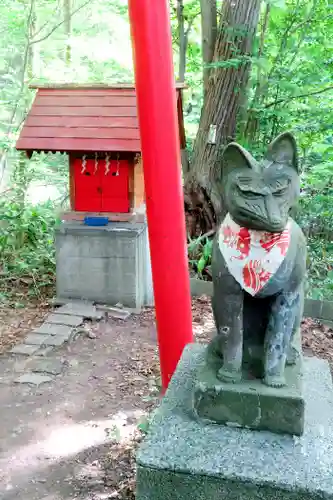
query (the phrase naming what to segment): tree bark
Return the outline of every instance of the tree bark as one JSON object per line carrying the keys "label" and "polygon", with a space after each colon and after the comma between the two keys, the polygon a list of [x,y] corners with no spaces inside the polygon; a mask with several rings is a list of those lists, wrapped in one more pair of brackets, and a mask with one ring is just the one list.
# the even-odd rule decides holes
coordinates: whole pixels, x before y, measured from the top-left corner
{"label": "tree bark", "polygon": [[[246,138],[250,144],[255,141],[256,136],[258,132],[259,122],[258,116],[256,110],[256,106],[260,105],[260,101],[262,97],[264,84],[264,80],[262,71],[259,64],[258,66],[257,73],[257,80],[255,86],[255,90],[253,98],[250,106],[248,106],[247,113],[247,117],[244,121],[245,128],[241,132],[242,137]],[[265,43],[265,39],[268,26],[271,7],[270,4],[266,4],[263,20],[261,26],[260,36],[260,40],[258,52],[258,60],[263,56]]]}
{"label": "tree bark", "polygon": [[202,41],[203,74],[204,90],[204,96],[207,96],[210,74],[210,68],[206,66],[213,61],[217,32],[217,7],[216,0],[200,0],[201,12]]}
{"label": "tree bark", "polygon": [[195,142],[190,172],[185,181],[185,202],[190,211],[197,210],[198,205],[202,213],[206,214],[203,221],[199,223],[201,232],[210,231],[212,222],[223,213],[223,203],[221,197],[216,188],[216,180],[220,169],[221,155],[226,144],[235,138],[237,117],[244,99],[250,72],[250,56],[252,55],[254,38],[260,15],[260,0],[224,0],[223,4],[213,60],[215,67],[211,70],[206,97],[201,115],[198,133]]}
{"label": "tree bark", "polygon": [[28,51],[29,51],[26,71],[28,79],[31,80],[36,76],[36,51],[34,46],[30,44],[30,42],[33,38],[35,34],[36,30],[37,17],[36,10],[36,6],[32,2],[32,11],[30,23],[30,26],[28,26],[29,33],[29,46]]}
{"label": "tree bark", "polygon": [[63,4],[64,12],[64,27],[66,39],[65,52],[65,57],[64,57],[66,65],[70,67],[71,61],[71,46],[70,42],[71,32],[71,19],[72,15],[71,10],[71,0],[64,0]]}
{"label": "tree bark", "polygon": [[178,25],[179,47],[179,61],[178,80],[183,83],[185,79],[186,65],[186,57],[187,43],[185,31],[184,8],[183,0],[177,0],[177,13]]}
{"label": "tree bark", "polygon": [[185,81],[187,54],[188,43],[189,35],[193,26],[193,24],[196,18],[200,13],[200,10],[191,17],[184,15],[184,0],[177,0],[177,14],[178,26],[179,48],[179,60],[178,79],[181,83]]}

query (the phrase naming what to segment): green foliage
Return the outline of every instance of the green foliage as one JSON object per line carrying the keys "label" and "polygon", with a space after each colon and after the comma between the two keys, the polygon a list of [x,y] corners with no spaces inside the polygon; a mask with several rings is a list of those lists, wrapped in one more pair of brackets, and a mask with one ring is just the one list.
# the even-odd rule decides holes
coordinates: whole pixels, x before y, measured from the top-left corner
{"label": "green foliage", "polygon": [[188,246],[188,251],[189,261],[192,271],[200,277],[206,279],[211,279],[211,266],[212,248],[213,240],[206,236],[205,236],[190,240]]}
{"label": "green foliage", "polygon": [[14,201],[2,200],[0,204],[0,275],[1,301],[10,299],[17,287],[22,288],[28,288],[27,295],[40,295],[46,289],[54,283],[55,260],[54,231],[56,223],[55,208],[50,202],[39,206],[23,205]]}
{"label": "green foliage", "polygon": [[332,15],[325,0],[286,0],[282,3],[271,2],[264,7],[252,60],[252,77],[249,90],[247,122],[240,124],[240,137],[250,145],[259,149],[282,130],[289,129],[295,132],[303,154],[303,160],[317,150],[318,144],[323,143],[332,131],[333,106],[331,97],[333,92],[332,75],[333,45],[331,41],[333,33]]}
{"label": "green foliage", "polygon": [[298,223],[302,227],[305,234],[309,237],[315,236],[327,241],[333,240],[333,215],[332,206],[333,188],[325,188],[319,192],[315,189],[308,189],[301,198],[296,218]]}
{"label": "green foliage", "polygon": [[332,204],[333,188],[329,187],[319,191],[310,187],[307,185],[301,198],[296,219],[302,228],[308,239],[308,259],[307,263],[308,271],[308,296],[317,299],[328,299],[332,300],[333,294],[333,275],[332,271],[333,267],[333,217]]}
{"label": "green foliage", "polygon": [[310,237],[308,240],[308,296],[314,299],[323,299],[332,300],[333,294],[333,241],[325,241],[324,239],[316,237]]}

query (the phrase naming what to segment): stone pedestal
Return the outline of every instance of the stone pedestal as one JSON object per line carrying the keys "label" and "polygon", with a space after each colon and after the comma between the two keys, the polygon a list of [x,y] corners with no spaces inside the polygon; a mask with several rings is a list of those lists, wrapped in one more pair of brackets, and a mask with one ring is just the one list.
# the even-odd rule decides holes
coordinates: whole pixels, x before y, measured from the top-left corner
{"label": "stone pedestal", "polygon": [[211,424],[194,417],[193,410],[195,387],[198,374],[204,365],[206,346],[193,345],[186,348],[166,395],[155,415],[148,434],[137,455],[137,500],[306,500],[333,499],[333,404],[331,375],[327,362],[314,358],[304,359],[303,375],[305,410],[304,434],[300,437]]}
{"label": "stone pedestal", "polygon": [[278,433],[285,433],[293,435],[302,435],[304,428],[304,405],[302,367],[302,358],[300,358],[296,365],[286,367],[285,376],[287,385],[278,389],[264,385],[260,379],[251,379],[244,370],[242,382],[238,383],[223,383],[216,376],[222,362],[217,356],[210,352],[207,362],[198,371],[194,395],[194,407],[198,417],[215,423],[256,429],[267,430]]}
{"label": "stone pedestal", "polygon": [[153,295],[149,249],[146,223],[136,223],[116,222],[100,227],[89,227],[80,222],[66,221],[61,223],[56,233],[56,282],[58,298],[89,300],[95,302],[114,305],[119,302],[128,307],[137,308],[153,304]]}

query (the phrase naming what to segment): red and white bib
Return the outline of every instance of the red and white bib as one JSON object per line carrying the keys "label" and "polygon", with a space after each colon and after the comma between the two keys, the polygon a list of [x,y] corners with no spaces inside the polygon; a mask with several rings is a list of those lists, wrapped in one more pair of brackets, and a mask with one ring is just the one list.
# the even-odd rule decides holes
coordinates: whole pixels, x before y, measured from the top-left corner
{"label": "red and white bib", "polygon": [[240,226],[232,220],[228,213],[221,225],[219,231],[219,247],[227,265],[228,270],[245,291],[253,296],[257,294],[267,282],[276,272],[285,258],[290,242],[290,220],[285,230],[280,233],[273,233],[262,231],[250,230]]}

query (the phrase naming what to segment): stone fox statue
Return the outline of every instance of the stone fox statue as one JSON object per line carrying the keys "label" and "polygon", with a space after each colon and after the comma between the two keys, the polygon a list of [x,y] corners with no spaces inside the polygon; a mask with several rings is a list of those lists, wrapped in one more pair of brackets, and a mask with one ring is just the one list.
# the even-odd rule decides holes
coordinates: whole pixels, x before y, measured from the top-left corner
{"label": "stone fox statue", "polygon": [[306,243],[302,231],[289,214],[299,197],[299,180],[296,141],[290,133],[283,133],[269,147],[265,158],[260,164],[244,149],[236,143],[229,144],[223,153],[221,180],[223,199],[228,213],[219,227],[213,244],[212,269],[214,290],[212,302],[214,316],[218,334],[209,347],[222,358],[217,377],[226,382],[238,382],[246,372],[249,377],[262,378],[266,385],[277,387],[285,385],[284,371],[286,363],[294,364],[301,352],[294,347],[294,340],[300,342],[299,332],[303,311],[304,296],[303,291],[306,268]]}

